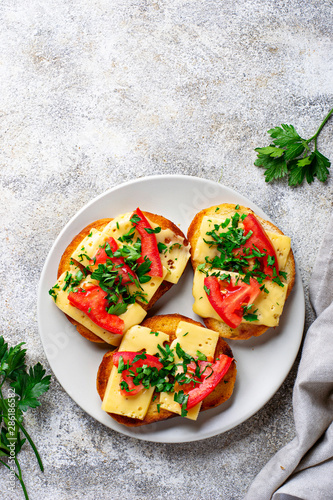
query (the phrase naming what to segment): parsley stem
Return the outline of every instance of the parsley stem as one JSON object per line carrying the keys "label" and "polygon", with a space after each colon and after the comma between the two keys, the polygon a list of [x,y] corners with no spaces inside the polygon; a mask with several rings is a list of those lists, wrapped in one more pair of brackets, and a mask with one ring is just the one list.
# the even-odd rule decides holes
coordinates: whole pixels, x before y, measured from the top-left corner
{"label": "parsley stem", "polygon": [[[7,469],[12,470],[10,466],[2,460],[0,458],[0,463],[2,463]],[[17,479],[20,479],[17,473],[15,471],[14,473]]]}
{"label": "parsley stem", "polygon": [[[22,477],[20,478],[18,474],[15,471],[14,473],[15,475],[18,480],[20,481],[22,488],[23,489],[26,500],[29,500],[29,497],[28,497],[24,482],[23,483]],[[0,463],[1,463],[7,468],[11,471],[12,471],[11,467],[2,460],[0,458]]]}
{"label": "parsley stem", "polygon": [[[34,452],[38,462],[41,471],[44,472],[44,467],[41,458],[35,445],[31,437],[27,431],[24,427],[15,416],[15,421],[18,426],[22,431],[26,437],[32,448]],[[5,415],[1,414],[0,413],[0,418],[6,417]]]}
{"label": "parsley stem", "polygon": [[42,461],[35,445],[32,439],[26,430],[23,426],[18,420],[19,419],[15,419],[17,424],[24,434],[25,435],[33,450],[37,459],[41,471],[44,472],[44,467],[42,463]]}
{"label": "parsley stem", "polygon": [[317,131],[307,142],[308,143],[314,139],[315,141],[315,150],[317,150],[317,138],[322,129],[331,116],[333,112],[333,107],[326,116],[319,127]]}
{"label": "parsley stem", "polygon": [[26,489],[24,481],[23,481],[21,468],[18,461],[16,457],[14,459],[19,473],[18,476],[17,476],[21,484],[25,497],[26,500],[29,500],[28,494]]}

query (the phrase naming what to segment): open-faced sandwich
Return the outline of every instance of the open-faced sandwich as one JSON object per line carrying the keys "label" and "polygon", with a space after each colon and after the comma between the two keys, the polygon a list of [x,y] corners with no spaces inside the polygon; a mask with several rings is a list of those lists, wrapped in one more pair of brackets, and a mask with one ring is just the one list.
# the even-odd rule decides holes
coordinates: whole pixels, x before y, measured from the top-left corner
{"label": "open-faced sandwich", "polygon": [[187,236],[191,246],[191,260],[194,271],[193,293],[194,299],[193,311],[202,317],[207,327],[218,332],[222,337],[236,339],[247,339],[253,336],[259,336],[269,328],[277,326],[286,300],[294,284],[295,278],[295,264],[289,237],[285,236],[276,226],[256,215],[251,209],[239,205],[223,204],[205,209],[198,213],[190,224]]}
{"label": "open-faced sandwich", "polygon": [[93,342],[104,342],[114,345],[119,345],[123,335],[133,325],[140,324],[153,304],[179,280],[187,264],[190,254],[188,242],[180,229],[169,220],[161,216],[141,211],[138,207],[134,212],[120,215],[113,219],[100,219],[88,225],[73,239],[66,249],[61,259],[58,270],[58,280],[49,292],[56,304],[76,327],[81,335]]}
{"label": "open-faced sandwich", "polygon": [[118,349],[105,354],[98,371],[97,380],[97,389],[102,401],[102,409],[120,423],[129,426],[138,426],[160,421],[179,415],[196,421],[199,412],[218,406],[229,399],[233,391],[236,375],[236,367],[230,347],[217,333],[204,327],[198,322],[177,314],[150,317],[140,325],[134,326],[125,333]]}

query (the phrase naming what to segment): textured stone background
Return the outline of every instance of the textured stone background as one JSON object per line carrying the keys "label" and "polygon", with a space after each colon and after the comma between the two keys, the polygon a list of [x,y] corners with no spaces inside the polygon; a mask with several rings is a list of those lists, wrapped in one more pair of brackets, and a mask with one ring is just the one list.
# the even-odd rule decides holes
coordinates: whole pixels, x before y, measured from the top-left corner
{"label": "textured stone background", "polygon": [[[1,330],[11,344],[26,340],[30,363],[40,361],[48,367],[37,330],[36,299],[39,276],[48,251],[63,226],[88,200],[123,181],[154,174],[182,173],[219,181],[255,201],[291,238],[306,292],[313,264],[332,206],[333,171],[326,185],[316,182],[292,190],[284,181],[267,186],[261,170],[253,166],[255,147],[268,144],[267,129],[282,123],[293,123],[302,135],[310,138],[332,105],[333,78],[332,1],[273,0],[189,0],[68,0],[28,1],[4,0],[1,5],[0,55],[1,217]],[[239,427],[222,435],[194,444],[169,445],[146,443],[116,433],[95,422],[80,409],[54,380],[40,407],[27,416],[26,425],[37,442],[45,465],[45,474],[39,472],[32,452],[26,446],[20,457],[31,499],[170,499],[241,499],[256,474],[275,452],[294,437],[291,397],[297,362],[280,390],[262,410]],[[320,150],[333,160],[332,119],[319,137]],[[24,498],[18,485],[15,494],[6,492],[7,470],[0,468],[1,499],[8,500]],[[314,319],[307,297],[307,325]]]}

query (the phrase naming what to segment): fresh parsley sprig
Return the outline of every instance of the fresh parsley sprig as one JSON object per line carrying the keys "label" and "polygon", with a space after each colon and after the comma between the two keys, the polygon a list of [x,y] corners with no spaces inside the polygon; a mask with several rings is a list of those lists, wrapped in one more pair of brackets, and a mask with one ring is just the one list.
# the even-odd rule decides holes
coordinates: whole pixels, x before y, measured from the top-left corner
{"label": "fresh parsley sprig", "polygon": [[[25,484],[22,475],[22,471],[17,456],[26,441],[31,445],[36,457],[42,473],[44,469],[41,458],[33,441],[23,424],[24,413],[30,408],[35,408],[40,405],[39,397],[49,389],[50,381],[50,375],[45,376],[45,371],[40,363],[28,368],[25,361],[26,349],[22,348],[23,342],[13,347],[8,348],[8,344],[4,340],[3,336],[0,336],[0,457],[8,458],[6,462],[0,459],[0,463],[9,469],[13,470],[11,465],[14,461],[17,470],[14,474],[20,483],[26,499],[29,500]],[[4,398],[3,389],[7,386],[9,397]]]}
{"label": "fresh parsley sprig", "polygon": [[[281,126],[270,129],[268,133],[273,140],[269,146],[255,149],[258,154],[254,165],[265,168],[265,179],[267,183],[287,176],[289,185],[292,186],[300,185],[305,178],[309,184],[313,182],[316,177],[321,183],[327,180],[331,163],[323,154],[318,151],[317,144],[317,139],[322,129],[333,113],[333,107],[322,122],[317,131],[313,136],[306,140],[298,134],[293,125],[282,124]],[[313,141],[313,152],[310,145]]]}

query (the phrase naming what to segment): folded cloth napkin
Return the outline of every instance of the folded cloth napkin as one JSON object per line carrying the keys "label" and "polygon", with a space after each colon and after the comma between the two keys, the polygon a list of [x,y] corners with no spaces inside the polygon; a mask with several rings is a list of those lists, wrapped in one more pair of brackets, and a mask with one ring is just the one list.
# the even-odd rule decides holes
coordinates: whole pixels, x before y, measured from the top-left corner
{"label": "folded cloth napkin", "polygon": [[293,403],[296,437],[273,457],[257,476],[247,492],[244,500],[333,500],[333,494],[333,214],[330,223],[317,257],[310,283],[310,300],[317,317],[309,329],[305,338],[301,359],[293,393]]}

